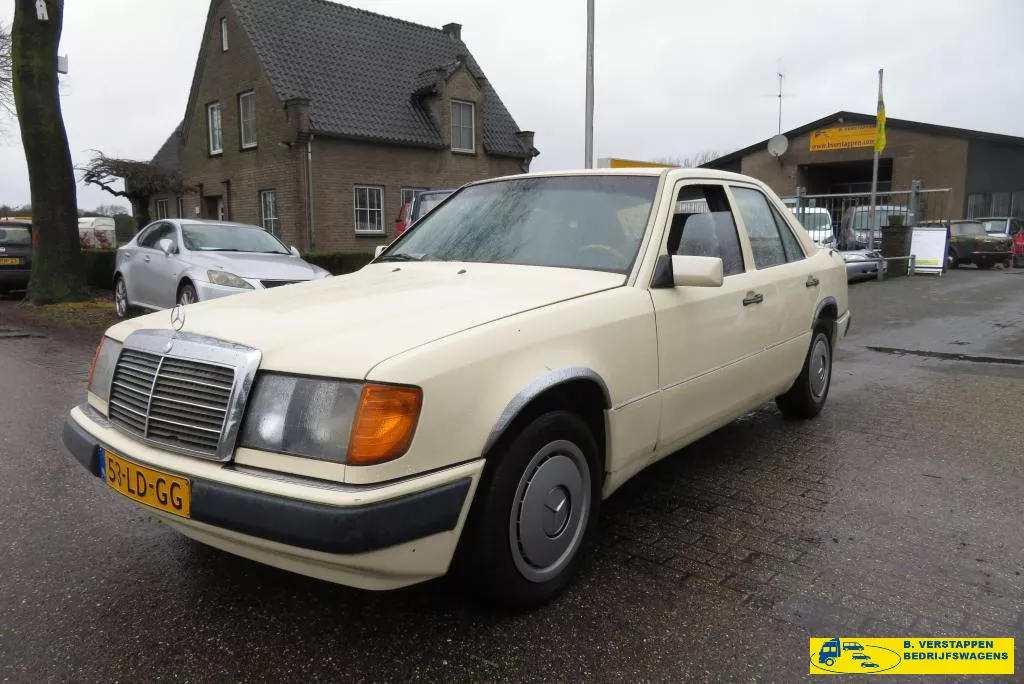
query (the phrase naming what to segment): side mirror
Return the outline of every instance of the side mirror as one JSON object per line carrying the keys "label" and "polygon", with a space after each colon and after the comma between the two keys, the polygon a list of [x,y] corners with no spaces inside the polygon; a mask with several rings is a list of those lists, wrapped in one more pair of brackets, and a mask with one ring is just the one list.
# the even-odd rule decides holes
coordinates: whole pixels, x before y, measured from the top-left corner
{"label": "side mirror", "polygon": [[165,238],[159,240],[157,244],[159,250],[163,252],[166,255],[170,255],[176,251],[174,244],[171,239]]}
{"label": "side mirror", "polygon": [[724,269],[722,259],[717,257],[708,257],[684,255],[675,255],[671,256],[672,278],[673,285],[677,287],[683,286],[698,287],[720,287],[723,283],[723,277]]}
{"label": "side mirror", "polygon": [[301,257],[300,251],[295,246],[291,246],[290,245],[289,250],[291,254],[297,257]]}
{"label": "side mirror", "polygon": [[379,245],[375,247],[374,258],[376,258],[380,256],[384,251],[386,249],[387,245]]}

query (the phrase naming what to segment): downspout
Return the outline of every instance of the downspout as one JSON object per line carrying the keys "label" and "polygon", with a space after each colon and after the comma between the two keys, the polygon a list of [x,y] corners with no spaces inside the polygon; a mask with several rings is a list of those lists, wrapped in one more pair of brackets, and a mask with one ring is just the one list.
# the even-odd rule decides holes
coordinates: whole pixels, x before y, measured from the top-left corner
{"label": "downspout", "polygon": [[307,143],[307,191],[308,195],[307,199],[308,213],[308,237],[309,253],[315,253],[315,199],[313,175],[313,164],[312,149],[314,136],[310,133]]}

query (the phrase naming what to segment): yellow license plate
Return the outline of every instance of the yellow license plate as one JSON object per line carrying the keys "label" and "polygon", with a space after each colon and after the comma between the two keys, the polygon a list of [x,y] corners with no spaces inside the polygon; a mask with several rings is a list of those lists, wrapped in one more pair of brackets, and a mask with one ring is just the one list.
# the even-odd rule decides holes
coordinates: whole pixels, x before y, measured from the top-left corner
{"label": "yellow license plate", "polygon": [[171,514],[186,518],[190,517],[190,483],[188,479],[172,475],[143,466],[123,458],[108,450],[104,450],[104,476],[108,485],[123,495],[133,500]]}
{"label": "yellow license plate", "polygon": [[22,261],[21,258],[11,257],[0,257],[0,265],[6,266],[15,265],[21,265]]}

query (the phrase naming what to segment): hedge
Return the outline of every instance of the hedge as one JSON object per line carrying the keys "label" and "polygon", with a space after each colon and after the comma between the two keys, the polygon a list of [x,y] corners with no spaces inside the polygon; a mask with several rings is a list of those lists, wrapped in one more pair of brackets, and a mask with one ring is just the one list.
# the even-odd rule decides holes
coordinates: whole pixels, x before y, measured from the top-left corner
{"label": "hedge", "polygon": [[[82,253],[85,260],[87,284],[92,288],[112,290],[112,284],[115,265],[115,250],[83,250]],[[303,259],[327,270],[334,275],[339,275],[352,272],[361,268],[373,259],[373,253],[321,253],[303,255]]]}

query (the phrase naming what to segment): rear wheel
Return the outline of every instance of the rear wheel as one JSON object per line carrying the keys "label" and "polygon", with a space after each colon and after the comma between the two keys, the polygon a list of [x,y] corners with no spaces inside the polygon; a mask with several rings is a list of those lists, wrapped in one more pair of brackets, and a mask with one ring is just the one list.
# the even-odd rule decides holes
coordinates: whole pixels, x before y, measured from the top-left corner
{"label": "rear wheel", "polygon": [[465,530],[460,541],[459,571],[482,598],[515,608],[531,608],[551,600],[569,584],[581,561],[581,551],[593,534],[601,496],[597,444],[585,422],[574,413],[557,409],[539,416],[490,456]]}
{"label": "rear wheel", "polygon": [[832,369],[832,349],[829,325],[819,322],[814,328],[811,344],[802,371],[793,385],[786,393],[776,398],[776,403],[781,412],[789,418],[809,419],[817,416],[824,406],[829,392]]}

